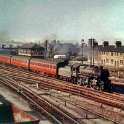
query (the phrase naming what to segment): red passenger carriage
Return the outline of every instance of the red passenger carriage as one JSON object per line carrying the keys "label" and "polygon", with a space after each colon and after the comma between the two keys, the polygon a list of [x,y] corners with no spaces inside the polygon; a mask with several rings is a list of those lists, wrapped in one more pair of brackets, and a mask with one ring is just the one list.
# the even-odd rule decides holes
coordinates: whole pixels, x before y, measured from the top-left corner
{"label": "red passenger carriage", "polygon": [[42,74],[46,74],[53,77],[56,77],[57,73],[57,67],[56,63],[44,60],[38,59],[31,59],[30,66],[30,70],[41,73]]}
{"label": "red passenger carriage", "polygon": [[1,63],[10,64],[10,56],[2,55],[0,55],[0,61]]}
{"label": "red passenger carriage", "polygon": [[13,56],[11,58],[11,64],[16,66],[19,67],[25,68],[28,69],[29,58],[27,57]]}
{"label": "red passenger carriage", "polygon": [[0,61],[1,63],[10,64],[15,66],[20,67],[27,69],[29,69],[35,72],[42,73],[40,74],[45,74],[49,76],[56,77],[57,75],[57,63],[55,62],[45,60],[41,59],[32,58],[24,56],[13,56],[5,55],[7,56],[3,55],[0,55]]}

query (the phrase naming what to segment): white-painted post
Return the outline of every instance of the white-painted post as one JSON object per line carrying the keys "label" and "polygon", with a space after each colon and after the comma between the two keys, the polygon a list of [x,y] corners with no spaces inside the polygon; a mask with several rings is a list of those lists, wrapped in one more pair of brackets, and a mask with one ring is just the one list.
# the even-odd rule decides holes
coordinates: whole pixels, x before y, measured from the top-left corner
{"label": "white-painted post", "polygon": [[38,83],[36,83],[36,87],[38,90],[39,87]]}

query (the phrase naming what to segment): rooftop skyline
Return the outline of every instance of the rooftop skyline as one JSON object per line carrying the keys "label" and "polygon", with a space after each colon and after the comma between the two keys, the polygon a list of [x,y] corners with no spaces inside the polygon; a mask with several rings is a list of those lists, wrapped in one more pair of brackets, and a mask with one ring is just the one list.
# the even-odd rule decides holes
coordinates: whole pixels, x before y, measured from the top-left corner
{"label": "rooftop skyline", "polygon": [[124,41],[124,20],[123,22],[124,14],[124,1],[122,0],[87,0],[0,0],[0,33],[1,35],[4,31],[5,36],[11,38],[9,39],[30,40],[41,40],[47,38],[55,38],[63,40],[71,40],[80,41],[82,37],[83,38],[87,40],[88,38],[93,37],[97,39],[98,41],[105,40],[109,40],[112,44],[116,40],[120,40]]}

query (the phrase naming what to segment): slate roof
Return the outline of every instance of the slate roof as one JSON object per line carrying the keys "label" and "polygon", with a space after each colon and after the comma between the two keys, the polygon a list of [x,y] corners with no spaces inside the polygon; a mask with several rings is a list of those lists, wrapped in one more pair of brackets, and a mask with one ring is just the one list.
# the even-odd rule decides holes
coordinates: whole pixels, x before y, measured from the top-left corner
{"label": "slate roof", "polygon": [[45,48],[37,44],[31,43],[26,43],[21,46],[19,47],[22,49],[36,49],[34,48],[38,49],[41,48],[39,49],[43,49]]}
{"label": "slate roof", "polygon": [[100,44],[97,48],[98,51],[107,52],[113,52],[124,53],[124,46],[118,47],[117,47],[113,45],[105,46],[101,45]]}

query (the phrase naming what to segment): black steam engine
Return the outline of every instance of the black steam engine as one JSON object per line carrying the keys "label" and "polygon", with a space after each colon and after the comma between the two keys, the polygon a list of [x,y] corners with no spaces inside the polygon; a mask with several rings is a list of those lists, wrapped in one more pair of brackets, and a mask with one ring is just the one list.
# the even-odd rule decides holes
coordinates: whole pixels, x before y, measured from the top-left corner
{"label": "black steam engine", "polygon": [[84,86],[99,90],[110,91],[111,91],[112,87],[111,85],[111,81],[109,79],[109,71],[106,69],[102,69],[104,68],[96,66],[82,65],[78,64],[74,64],[67,67],[67,65],[65,68],[61,68],[59,69],[59,73],[58,73],[60,78],[73,83]]}

